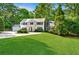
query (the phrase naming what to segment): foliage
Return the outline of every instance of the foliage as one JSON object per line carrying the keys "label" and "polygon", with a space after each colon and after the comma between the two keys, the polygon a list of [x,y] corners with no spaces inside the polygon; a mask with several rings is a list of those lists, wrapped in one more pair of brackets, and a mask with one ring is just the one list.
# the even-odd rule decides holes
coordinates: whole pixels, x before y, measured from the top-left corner
{"label": "foliage", "polygon": [[36,7],[34,11],[29,12],[27,9],[23,8],[16,7],[14,4],[10,3],[0,3],[0,16],[1,22],[3,19],[3,27],[5,31],[7,28],[11,29],[11,27],[15,24],[19,24],[21,20],[29,18],[45,18],[45,31],[48,31],[48,21],[50,20],[54,20],[55,21],[55,25],[51,32],[52,32],[59,35],[69,35],[74,34],[75,35],[79,35],[79,4],[78,3],[74,3],[70,4],[71,3],[58,4],[54,3],[56,4],[44,3],[39,3]]}
{"label": "foliage", "polygon": [[21,8],[21,10],[19,7],[17,14],[16,13],[14,18],[16,19],[15,23],[20,23],[20,20],[21,22],[24,18],[25,19],[29,18],[30,14],[29,16],[29,11],[26,9]]}
{"label": "foliage", "polygon": [[19,33],[28,33],[27,28],[23,28],[17,31]]}
{"label": "foliage", "polygon": [[29,18],[35,18],[35,16],[33,12],[29,12]]}
{"label": "foliage", "polygon": [[[79,24],[75,22],[71,21],[70,21],[68,25],[68,30],[70,35],[79,36]],[[67,25],[66,24],[66,26],[67,26]]]}
{"label": "foliage", "polygon": [[49,20],[51,20],[52,19],[53,20],[52,18],[54,14],[54,9],[52,9],[53,5],[54,4],[44,3],[40,3],[40,5],[39,3],[37,7],[36,5],[36,8],[34,12],[35,13],[35,17],[38,18],[45,18]]}
{"label": "foliage", "polygon": [[11,28],[11,26],[14,22],[11,21],[15,20],[10,18],[16,13],[17,7],[12,4],[8,3],[0,3],[0,17],[2,17],[4,21],[5,26],[5,30],[7,28]]}
{"label": "foliage", "polygon": [[[78,12],[79,8],[78,9],[79,5],[79,4],[74,4],[76,3],[70,4],[66,3],[68,4],[57,4],[58,6],[55,12],[56,12],[55,15],[55,24],[54,29],[51,29],[53,30],[49,32],[51,32],[58,35],[66,35],[64,36],[68,35],[72,35],[77,36],[79,33],[79,16],[78,18],[79,14],[79,10]],[[62,9],[63,7],[64,5],[64,9]]]}
{"label": "foliage", "polygon": [[[79,10],[78,12],[79,8],[79,4],[72,3],[74,4],[63,4],[65,5],[65,9],[66,9],[68,13],[66,13],[67,17],[66,15],[66,19],[68,22],[68,30],[70,35],[78,35],[79,33],[79,16],[78,18],[79,14]],[[67,25],[66,24],[66,26],[67,26]]]}
{"label": "foliage", "polygon": [[43,31],[42,27],[36,27],[38,28],[34,31],[37,32],[43,32]]}
{"label": "foliage", "polygon": [[4,31],[5,27],[4,26],[4,21],[0,16],[0,32]]}
{"label": "foliage", "polygon": [[59,35],[65,35],[66,33],[65,32],[67,31],[65,31],[64,18],[64,12],[63,12],[61,4],[60,3],[56,11],[55,16],[55,21],[54,32]]}
{"label": "foliage", "polygon": [[47,3],[41,3],[37,5],[35,11],[34,9],[35,17],[38,18],[45,18],[46,19],[45,24],[45,31],[48,31],[48,27],[47,29],[48,25],[48,21],[50,20],[54,20],[54,13],[53,4]]}
{"label": "foliage", "polygon": [[12,29],[10,28],[15,24],[21,23],[20,22],[21,20],[26,18],[26,20],[29,16],[29,14],[28,10],[24,9],[21,8],[21,9],[15,6],[14,4],[10,3],[0,3],[0,17],[3,17],[4,23],[5,25],[5,29],[8,28]]}

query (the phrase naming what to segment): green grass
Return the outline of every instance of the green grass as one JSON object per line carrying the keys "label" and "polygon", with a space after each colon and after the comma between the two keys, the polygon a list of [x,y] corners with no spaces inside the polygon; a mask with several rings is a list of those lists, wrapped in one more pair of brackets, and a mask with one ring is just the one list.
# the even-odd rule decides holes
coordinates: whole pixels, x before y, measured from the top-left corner
{"label": "green grass", "polygon": [[68,38],[55,35],[47,33],[41,33],[43,34],[34,35],[24,36],[12,38],[2,39],[0,39],[0,54],[3,55],[54,55],[52,54],[56,55],[60,55],[65,54],[63,55],[67,54],[65,55],[74,54],[79,54],[79,38]]}

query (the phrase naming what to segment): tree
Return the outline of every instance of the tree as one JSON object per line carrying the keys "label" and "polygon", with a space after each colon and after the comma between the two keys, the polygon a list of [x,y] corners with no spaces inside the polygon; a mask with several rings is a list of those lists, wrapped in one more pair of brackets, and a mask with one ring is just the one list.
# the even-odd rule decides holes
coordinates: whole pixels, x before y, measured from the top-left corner
{"label": "tree", "polygon": [[35,12],[36,19],[37,18],[46,18],[47,17],[48,18],[52,15],[54,10],[52,9],[53,5],[54,4],[44,3],[40,3],[40,5],[39,3],[37,7],[36,5],[36,8],[34,12]]}
{"label": "tree", "polygon": [[29,18],[34,18],[35,16],[33,12],[29,12]]}
{"label": "tree", "polygon": [[[5,28],[11,28],[11,27],[14,22],[13,23],[11,17],[16,13],[17,7],[13,5],[15,4],[4,3],[1,3],[0,6],[0,16],[3,17],[4,22],[5,26]],[[15,20],[14,18],[13,20]],[[8,25],[7,26],[7,24],[8,24]]]}
{"label": "tree", "polygon": [[0,16],[3,17],[4,22],[5,26],[5,29],[11,29],[11,28],[14,24],[18,24],[21,20],[29,18],[29,11],[23,8],[19,8],[14,5],[15,4],[9,3],[1,3],[0,6]]}
{"label": "tree", "polygon": [[66,9],[68,13],[67,14],[68,16],[67,17],[73,21],[75,21],[76,16],[78,16],[79,14],[79,10],[78,12],[79,8],[79,4],[75,3],[71,4],[67,3],[68,4],[64,4],[65,8]]}
{"label": "tree", "polygon": [[78,12],[79,8],[79,4],[75,3],[71,4],[64,4],[65,8],[66,9],[68,13],[66,13],[67,17],[66,15],[66,19],[69,23],[68,24],[68,30],[70,35],[79,35],[79,16],[78,18],[79,14],[79,10]]}
{"label": "tree", "polygon": [[52,9],[53,5],[54,4],[44,3],[40,3],[40,5],[39,3],[37,7],[36,5],[36,8],[34,12],[35,12],[35,18],[45,18],[46,19],[45,26],[45,31],[49,30],[48,29],[48,21],[52,19],[53,21],[53,16],[52,16],[54,12],[53,7]]}
{"label": "tree", "polygon": [[63,12],[61,4],[59,4],[55,14],[55,20],[54,33],[55,33],[59,35],[63,35],[67,34],[66,31],[65,25],[64,22],[65,21],[64,18],[64,12]]}
{"label": "tree", "polygon": [[[27,9],[21,8],[22,9],[18,8],[18,10],[16,14],[12,16],[14,17],[11,17],[13,23],[14,22],[14,24],[19,24],[21,20],[29,18],[29,11]],[[14,19],[15,19],[16,20],[14,20]]]}
{"label": "tree", "polygon": [[5,26],[4,22],[3,17],[0,17],[0,32],[4,31],[5,30]]}

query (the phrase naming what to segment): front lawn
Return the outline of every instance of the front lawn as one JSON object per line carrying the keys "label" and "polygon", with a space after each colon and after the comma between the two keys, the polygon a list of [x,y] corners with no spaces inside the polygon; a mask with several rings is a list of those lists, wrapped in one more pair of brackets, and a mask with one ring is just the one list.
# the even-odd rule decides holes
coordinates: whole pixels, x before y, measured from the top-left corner
{"label": "front lawn", "polygon": [[12,38],[0,39],[0,54],[2,55],[6,54],[5,55],[9,54],[10,55],[20,55],[18,54],[23,55],[23,54],[26,55],[24,54],[29,55],[48,55],[52,54],[53,55],[54,54],[56,55],[59,54],[57,55],[62,54],[79,54],[79,39],[77,38],[68,38],[55,35],[47,33],[41,33],[43,34],[34,35],[24,36]]}

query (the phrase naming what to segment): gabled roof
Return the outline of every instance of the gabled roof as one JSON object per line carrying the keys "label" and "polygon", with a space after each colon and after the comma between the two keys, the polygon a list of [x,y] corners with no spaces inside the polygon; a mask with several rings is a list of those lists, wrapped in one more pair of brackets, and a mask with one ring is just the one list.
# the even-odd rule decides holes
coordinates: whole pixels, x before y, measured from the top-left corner
{"label": "gabled roof", "polygon": [[45,18],[35,18],[33,19],[24,19],[19,23],[28,22],[44,22],[45,20]]}

